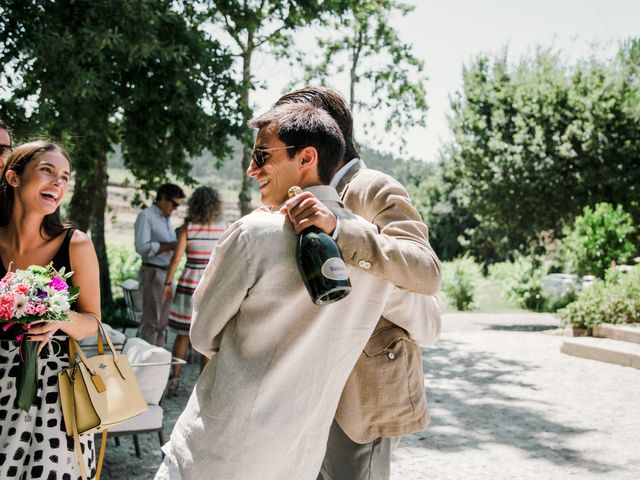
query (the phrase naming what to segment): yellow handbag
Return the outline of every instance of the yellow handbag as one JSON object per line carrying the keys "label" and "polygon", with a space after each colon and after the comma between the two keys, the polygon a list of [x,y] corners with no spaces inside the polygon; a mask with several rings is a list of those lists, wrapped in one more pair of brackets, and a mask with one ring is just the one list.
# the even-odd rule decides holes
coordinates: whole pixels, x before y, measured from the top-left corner
{"label": "yellow handbag", "polygon": [[[87,479],[78,435],[102,432],[101,450],[97,466],[96,480],[100,477],[108,429],[145,411],[147,406],[127,357],[116,352],[114,347],[102,324],[99,321],[98,344],[98,355],[87,358],[75,339],[70,339],[69,346],[71,366],[58,374],[60,398],[67,436],[74,436],[75,450],[79,461],[82,478]],[[109,347],[111,354],[104,354],[103,336]],[[79,358],[77,362],[74,353],[74,349]]]}

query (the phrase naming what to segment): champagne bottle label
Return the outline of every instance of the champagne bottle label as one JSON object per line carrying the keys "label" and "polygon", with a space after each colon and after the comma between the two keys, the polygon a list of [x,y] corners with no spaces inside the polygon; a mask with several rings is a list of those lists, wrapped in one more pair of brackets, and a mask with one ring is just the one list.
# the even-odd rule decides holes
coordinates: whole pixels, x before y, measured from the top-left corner
{"label": "champagne bottle label", "polygon": [[326,260],[323,264],[321,268],[321,272],[323,276],[332,280],[348,280],[349,278],[346,266],[343,260],[337,257],[333,257]]}

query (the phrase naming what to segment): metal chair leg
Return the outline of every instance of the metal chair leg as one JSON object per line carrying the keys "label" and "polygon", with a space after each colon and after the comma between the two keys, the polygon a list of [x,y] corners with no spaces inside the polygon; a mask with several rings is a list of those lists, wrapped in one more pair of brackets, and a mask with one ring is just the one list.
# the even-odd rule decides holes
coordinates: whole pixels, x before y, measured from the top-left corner
{"label": "metal chair leg", "polygon": [[136,454],[136,455],[139,459],[141,456],[141,452],[138,438],[137,434],[134,434],[133,436],[134,442],[134,446]]}
{"label": "metal chair leg", "polygon": [[[161,448],[165,443],[164,439],[163,430],[161,430],[163,429],[159,430],[158,434],[160,445]],[[161,449],[161,455],[163,461],[165,456],[165,455],[163,451]]]}

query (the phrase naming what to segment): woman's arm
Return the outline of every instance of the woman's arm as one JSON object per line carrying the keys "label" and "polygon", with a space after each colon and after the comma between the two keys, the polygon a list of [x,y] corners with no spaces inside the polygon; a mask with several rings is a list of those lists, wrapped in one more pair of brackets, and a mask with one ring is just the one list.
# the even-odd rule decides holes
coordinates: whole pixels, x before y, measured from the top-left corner
{"label": "woman's arm", "polygon": [[71,268],[74,272],[71,278],[73,285],[79,287],[80,291],[75,306],[75,311],[69,311],[69,321],[59,322],[33,323],[29,333],[31,341],[40,341],[39,352],[50,339],[56,330],[60,330],[77,340],[92,336],[97,332],[98,326],[97,322],[100,321],[100,297],[99,268],[96,253],[92,243],[88,235],[80,231],[75,231],[70,242],[69,253]]}
{"label": "woman's arm", "polygon": [[182,256],[186,250],[187,240],[187,233],[188,229],[186,223],[180,230],[178,237],[177,244],[168,267],[164,283],[164,291],[163,293],[165,301],[169,301],[172,296],[172,281]]}

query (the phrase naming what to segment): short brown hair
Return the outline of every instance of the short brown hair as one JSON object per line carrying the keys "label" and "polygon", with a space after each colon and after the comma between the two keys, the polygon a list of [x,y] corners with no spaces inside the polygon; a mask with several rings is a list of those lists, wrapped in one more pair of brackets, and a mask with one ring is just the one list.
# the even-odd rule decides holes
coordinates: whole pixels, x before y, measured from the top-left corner
{"label": "short brown hair", "polygon": [[318,174],[323,184],[329,184],[339,163],[344,155],[345,143],[341,132],[335,120],[324,110],[307,103],[279,105],[249,122],[252,127],[260,129],[275,125],[277,129],[278,137],[288,146],[295,147],[287,150],[289,155],[292,159],[297,152],[306,147],[311,146],[315,148],[318,154]]}
{"label": "short brown hair", "polygon": [[345,149],[344,160],[348,161],[354,158],[359,158],[355,143],[353,136],[353,119],[351,111],[345,98],[337,91],[321,86],[305,86],[305,87],[295,90],[284,95],[276,102],[275,106],[296,103],[308,103],[316,107],[321,108],[328,112],[338,125],[345,140]]}

